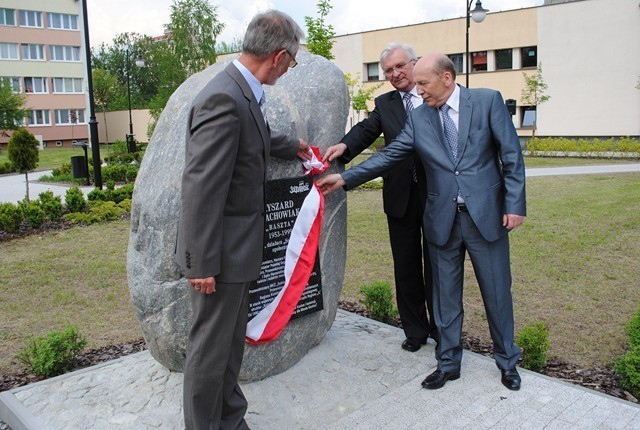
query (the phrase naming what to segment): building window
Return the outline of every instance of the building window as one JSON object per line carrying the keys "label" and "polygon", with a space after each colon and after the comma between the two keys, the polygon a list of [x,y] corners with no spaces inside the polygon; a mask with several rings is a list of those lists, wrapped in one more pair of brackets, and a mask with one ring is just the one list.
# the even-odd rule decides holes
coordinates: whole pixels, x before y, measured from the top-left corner
{"label": "building window", "polygon": [[53,86],[54,93],[83,93],[83,78],[53,78],[54,88]]}
{"label": "building window", "polygon": [[0,42],[0,60],[18,60],[18,43],[4,43]]}
{"label": "building window", "polygon": [[27,93],[40,94],[47,93],[47,78],[41,77],[24,77],[24,84],[25,92]]}
{"label": "building window", "polygon": [[15,9],[0,8],[0,25],[7,26],[14,26],[16,25],[15,16]]}
{"label": "building window", "polygon": [[366,64],[367,74],[367,81],[374,81],[379,80],[379,63],[377,62],[375,63],[368,63]]}
{"label": "building window", "polygon": [[47,24],[48,28],[53,29],[74,30],[78,30],[78,15],[73,15],[47,12]]}
{"label": "building window", "polygon": [[20,22],[20,26],[25,27],[36,27],[43,28],[42,17],[42,12],[25,10],[19,10]]}
{"label": "building window", "polygon": [[44,49],[44,45],[36,44],[21,44],[22,52],[22,59],[25,60],[43,61],[47,59],[45,59]]}
{"label": "building window", "polygon": [[522,127],[532,127],[535,125],[536,117],[536,107],[534,106],[526,106],[522,107]]}
{"label": "building window", "polygon": [[533,67],[537,67],[537,46],[527,47],[521,49],[521,53],[522,61],[521,59],[522,68]]}
{"label": "building window", "polygon": [[27,120],[29,126],[46,126],[51,125],[50,118],[49,110],[31,110],[28,114]]}
{"label": "building window", "polygon": [[21,81],[19,77],[0,77],[0,78],[3,82],[6,81],[11,87],[13,93],[20,93],[21,91]]}
{"label": "building window", "polygon": [[487,71],[487,51],[480,51],[478,52],[474,52],[471,57],[472,59],[472,71]]}
{"label": "building window", "polygon": [[464,55],[462,54],[452,54],[447,56],[450,58],[454,65],[454,70],[458,73],[462,73],[463,71],[463,63]]}
{"label": "building window", "polygon": [[81,124],[85,124],[85,109],[55,109],[55,121],[57,125],[66,125]]}
{"label": "building window", "polygon": [[496,66],[496,70],[500,70],[511,69],[513,68],[513,54],[512,49],[504,49],[500,50],[496,50],[495,53]]}
{"label": "building window", "polygon": [[71,46],[53,45],[49,45],[50,56],[50,60],[55,61],[76,62],[80,61],[80,47]]}

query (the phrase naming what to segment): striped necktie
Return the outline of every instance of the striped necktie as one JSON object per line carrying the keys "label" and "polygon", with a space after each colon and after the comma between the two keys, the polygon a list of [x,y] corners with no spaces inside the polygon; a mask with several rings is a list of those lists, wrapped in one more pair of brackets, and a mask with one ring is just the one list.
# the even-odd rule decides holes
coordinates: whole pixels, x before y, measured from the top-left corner
{"label": "striped necktie", "polygon": [[[412,96],[412,94],[408,92],[406,92],[403,96],[403,97],[405,104],[405,108],[408,116],[410,113],[414,108],[413,104],[411,100]],[[411,173],[413,181],[417,183],[417,174],[416,169],[414,164],[411,169]]]}

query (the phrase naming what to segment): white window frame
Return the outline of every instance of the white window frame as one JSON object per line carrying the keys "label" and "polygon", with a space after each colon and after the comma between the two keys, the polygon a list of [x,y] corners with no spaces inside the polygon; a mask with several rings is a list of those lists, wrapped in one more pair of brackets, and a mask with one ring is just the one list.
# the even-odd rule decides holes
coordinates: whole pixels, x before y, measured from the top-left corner
{"label": "white window frame", "polygon": [[20,10],[19,12],[20,22],[20,26],[23,27],[39,28],[43,28],[42,11]]}
{"label": "white window frame", "polygon": [[[62,30],[78,30],[78,16],[76,15],[65,14],[61,13],[47,12],[47,26],[49,29]],[[54,25],[57,17],[58,21],[57,25]]]}
{"label": "white window frame", "polygon": [[[73,125],[86,124],[86,120],[85,109],[75,109],[56,109],[54,114],[55,118],[56,125],[65,126]],[[75,123],[71,121],[71,117],[72,113],[75,113],[77,119]]]}
{"label": "white window frame", "polygon": [[[48,94],[48,78],[44,77],[24,77],[24,89],[25,93],[30,94]],[[32,88],[32,91],[29,91],[29,88]]]}
{"label": "white window frame", "polygon": [[[0,26],[15,26],[17,25],[16,18],[15,9],[5,8],[0,8]],[[11,16],[12,18],[13,23],[11,24],[12,23],[7,24],[7,17],[8,17]]]}
{"label": "white window frame", "polygon": [[[19,48],[17,43],[10,43],[0,42],[0,60],[19,60]],[[14,56],[11,55],[14,54]]]}
{"label": "white window frame", "polygon": [[[80,62],[80,47],[76,46],[60,45],[49,45],[50,61],[63,62]],[[61,55],[58,54],[61,54],[62,58],[57,58]]]}
{"label": "white window frame", "polygon": [[51,126],[50,110],[30,110],[27,115],[28,119],[27,122],[29,127],[47,126]]}
{"label": "white window frame", "polygon": [[53,92],[58,94],[63,93],[74,93],[76,94],[83,93],[83,78],[54,77],[53,80]]}
{"label": "white window frame", "polygon": [[44,45],[42,44],[21,44],[21,50],[22,60],[29,61],[46,61]]}

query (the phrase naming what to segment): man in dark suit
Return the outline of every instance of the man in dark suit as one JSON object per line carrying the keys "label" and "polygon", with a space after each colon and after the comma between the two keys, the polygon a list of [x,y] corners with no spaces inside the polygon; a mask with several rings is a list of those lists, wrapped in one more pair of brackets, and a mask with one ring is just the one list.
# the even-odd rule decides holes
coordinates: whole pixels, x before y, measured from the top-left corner
{"label": "man in dark suit", "polygon": [[424,215],[424,225],[433,269],[434,313],[440,339],[436,351],[437,369],[422,382],[423,387],[433,389],[443,387],[447,380],[459,379],[462,355],[461,336],[463,315],[462,292],[465,253],[469,253],[483,298],[493,345],[494,359],[502,374],[501,381],[508,389],[519,390],[521,383],[516,367],[520,352],[514,341],[514,329],[508,232],[522,224],[526,211],[524,163],[516,131],[499,91],[484,89],[470,90],[455,84],[455,68],[447,56],[430,53],[415,64],[414,77],[418,91],[425,103],[411,113],[402,132],[383,150],[364,162],[339,175],[329,175],[316,182],[326,193],[343,185],[348,189],[373,178],[415,153],[421,158],[427,180],[427,197]]}
{"label": "man in dark suit", "polygon": [[[431,272],[427,245],[423,237],[422,220],[426,195],[424,171],[418,157],[412,155],[383,174],[383,200],[384,210],[387,215],[390,241],[393,258],[397,305],[406,338],[402,344],[402,348],[411,352],[418,351],[430,336],[437,341],[437,332],[433,318]],[[413,70],[417,57],[414,50],[408,45],[391,43],[381,52],[380,59],[384,74],[395,89],[376,98],[374,109],[368,117],[354,126],[342,139],[340,143],[327,149],[323,160],[332,161],[337,158],[346,164],[371,145],[383,133],[386,145],[399,134],[406,120],[408,112],[422,104],[422,99],[417,93],[413,79]]]}
{"label": "man in dark suit", "polygon": [[184,374],[184,416],[186,429],[225,429],[248,428],[244,418],[247,402],[238,384],[238,377],[242,361],[248,313],[248,291],[259,275],[262,257],[264,222],[264,189],[269,155],[292,160],[298,155],[308,159],[308,146],[304,141],[270,130],[261,107],[264,93],[263,84],[271,85],[291,67],[296,65],[295,59],[303,33],[299,26],[287,15],[277,11],[269,11],[255,16],[249,25],[243,41],[243,50],[239,58],[212,79],[195,98],[190,111],[187,128],[185,165],[182,180],[182,205],[177,237],[176,260],[189,280],[193,314],[193,324],[189,335]]}

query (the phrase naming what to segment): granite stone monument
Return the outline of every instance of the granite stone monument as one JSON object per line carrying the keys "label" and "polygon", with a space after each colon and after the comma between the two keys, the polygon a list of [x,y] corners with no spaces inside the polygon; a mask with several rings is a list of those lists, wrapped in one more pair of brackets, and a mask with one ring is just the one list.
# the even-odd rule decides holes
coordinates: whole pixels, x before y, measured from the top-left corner
{"label": "granite stone monument", "polygon": [[[175,243],[181,196],[181,175],[183,171],[187,117],[191,102],[206,83],[230,62],[231,58],[213,65],[185,81],[171,97],[160,118],[147,148],[135,185],[127,263],[128,279],[132,301],[148,347],[153,357],[170,370],[183,371],[186,342],[191,322],[191,312],[188,294],[189,285],[174,260]],[[277,339],[262,345],[246,345],[241,377],[245,381],[257,380],[284,371],[299,361],[308,350],[320,342],[333,323],[343,282],[346,251],[346,195],[343,191],[327,195],[319,248],[319,259],[322,276],[322,310],[291,320]],[[274,129],[303,138],[312,145],[319,146],[322,152],[337,142],[344,134],[349,101],[344,75],[335,65],[323,58],[301,51],[297,56],[298,66],[287,73],[273,86],[266,86],[269,125]],[[302,162],[272,159],[268,173],[269,179],[303,176]],[[333,165],[329,171],[337,171],[340,167]]]}

